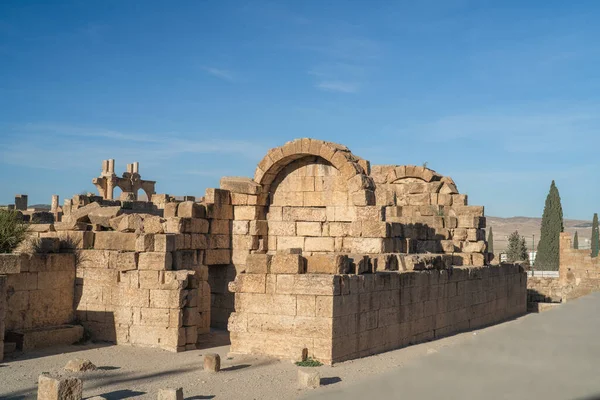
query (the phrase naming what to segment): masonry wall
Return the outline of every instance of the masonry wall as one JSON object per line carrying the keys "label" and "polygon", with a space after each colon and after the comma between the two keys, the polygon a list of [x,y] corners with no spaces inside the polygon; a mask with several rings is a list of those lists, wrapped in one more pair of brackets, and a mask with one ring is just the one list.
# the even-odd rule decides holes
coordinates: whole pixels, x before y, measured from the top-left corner
{"label": "masonry wall", "polygon": [[2,361],[4,356],[4,347],[5,325],[5,319],[7,311],[6,302],[6,275],[0,275],[0,361]]}
{"label": "masonry wall", "polygon": [[600,257],[591,258],[590,250],[580,250],[572,248],[572,239],[569,233],[561,233],[560,246],[559,281],[565,300],[579,297],[600,289]]}
{"label": "masonry wall", "polygon": [[62,253],[57,254],[6,254],[0,255],[0,262],[3,272],[7,274],[5,280],[6,306],[4,324],[6,331],[19,331],[27,329],[55,326],[72,323],[74,319],[73,301],[74,297],[75,267],[75,256],[71,254]]}
{"label": "masonry wall", "polygon": [[284,274],[239,274],[232,287],[236,297],[235,310],[230,319],[229,329],[231,333],[231,352],[258,354],[295,359],[300,357],[303,348],[307,348],[310,356],[327,364],[365,356],[500,322],[526,312],[526,274],[520,267],[512,265],[492,267],[403,272],[379,272],[374,274],[352,275]]}
{"label": "masonry wall", "polygon": [[75,306],[78,320],[96,340],[102,340],[123,344],[158,347],[172,351],[195,350],[198,336],[208,332],[210,317],[210,299],[207,285],[208,269],[199,260],[199,250],[192,239],[192,234],[141,234],[105,231],[94,233],[94,250],[80,250],[75,291]]}

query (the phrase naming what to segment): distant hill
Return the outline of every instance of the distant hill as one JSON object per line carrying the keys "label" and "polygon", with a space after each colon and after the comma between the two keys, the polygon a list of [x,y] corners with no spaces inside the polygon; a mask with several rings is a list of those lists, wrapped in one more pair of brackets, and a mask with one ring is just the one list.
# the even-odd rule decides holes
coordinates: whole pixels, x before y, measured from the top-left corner
{"label": "distant hill", "polygon": [[45,204],[34,204],[32,205],[28,205],[28,208],[34,208],[45,209],[50,210],[51,209],[51,205]]}
{"label": "distant hill", "polygon": [[[535,247],[536,251],[539,243],[541,226],[541,218],[524,217],[520,216],[515,217],[505,218],[486,216],[487,220],[486,239],[490,227],[493,227],[494,237],[494,251],[497,253],[505,250],[508,244],[508,237],[513,231],[518,231],[520,235],[526,238],[527,245],[529,250],[533,250],[533,240],[535,234]],[[577,220],[569,220],[564,220],[565,232],[569,232],[573,236],[577,230],[579,239],[580,249],[586,248],[590,247],[589,241],[591,237],[591,221]]]}

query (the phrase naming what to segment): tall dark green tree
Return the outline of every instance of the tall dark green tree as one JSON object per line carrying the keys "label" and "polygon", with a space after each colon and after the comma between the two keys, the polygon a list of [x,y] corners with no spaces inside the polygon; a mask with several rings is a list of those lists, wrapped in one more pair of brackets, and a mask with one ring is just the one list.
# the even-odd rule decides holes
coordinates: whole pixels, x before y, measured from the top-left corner
{"label": "tall dark green tree", "polygon": [[541,234],[540,241],[538,247],[535,265],[537,270],[558,270],[559,266],[559,249],[560,233],[564,231],[563,218],[563,214],[559,192],[553,179],[546,200],[542,219]]}
{"label": "tall dark green tree", "polygon": [[494,252],[494,243],[493,232],[492,227],[490,227],[488,237],[488,253],[493,254]]}
{"label": "tall dark green tree", "polygon": [[573,249],[579,249],[578,234],[578,232],[576,231],[574,236],[573,243]]}
{"label": "tall dark green tree", "polygon": [[592,227],[591,248],[591,256],[593,257],[597,257],[599,253],[600,241],[598,215],[599,214],[595,213],[593,219]]}
{"label": "tall dark green tree", "polygon": [[514,263],[515,262],[521,262],[527,264],[529,263],[529,256],[526,244],[525,238],[519,235],[518,231],[515,231],[508,237],[507,258],[508,262]]}

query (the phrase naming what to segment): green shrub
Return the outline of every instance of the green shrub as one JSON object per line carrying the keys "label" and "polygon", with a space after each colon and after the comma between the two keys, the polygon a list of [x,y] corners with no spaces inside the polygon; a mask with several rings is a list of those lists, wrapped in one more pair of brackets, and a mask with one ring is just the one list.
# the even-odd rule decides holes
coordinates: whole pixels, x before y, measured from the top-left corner
{"label": "green shrub", "polygon": [[16,249],[19,245],[27,236],[28,224],[22,220],[21,214],[18,212],[10,210],[0,210],[0,253],[10,253]]}
{"label": "green shrub", "polygon": [[298,366],[303,367],[318,367],[323,365],[322,363],[309,357],[306,361],[301,361],[294,363]]}

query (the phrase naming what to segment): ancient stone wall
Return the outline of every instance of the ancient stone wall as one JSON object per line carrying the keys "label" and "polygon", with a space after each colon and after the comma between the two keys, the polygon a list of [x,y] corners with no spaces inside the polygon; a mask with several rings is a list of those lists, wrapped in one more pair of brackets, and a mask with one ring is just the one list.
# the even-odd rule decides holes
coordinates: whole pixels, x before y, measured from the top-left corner
{"label": "ancient stone wall", "polygon": [[4,347],[5,325],[5,320],[7,312],[6,301],[6,294],[7,290],[6,285],[6,275],[0,275],[0,361],[2,361],[4,356]]}
{"label": "ancient stone wall", "polygon": [[327,364],[369,355],[496,323],[526,313],[526,273],[518,266],[478,267],[406,272],[393,271],[359,275],[299,274],[307,260],[300,255],[279,253],[272,257],[256,255],[249,258],[248,272],[238,275],[231,288],[235,293],[236,312],[231,315],[229,326],[233,352],[267,355],[292,359],[300,357],[304,348],[308,349],[309,355]]}
{"label": "ancient stone wall", "polygon": [[74,297],[75,267],[75,256],[71,254],[60,254],[0,254],[0,273],[6,274],[6,296],[5,325],[6,331],[20,331],[28,329],[54,326],[72,323],[74,319],[73,301]]}

